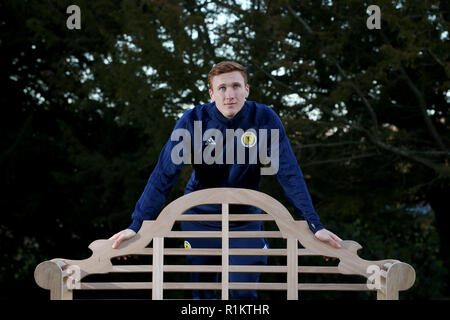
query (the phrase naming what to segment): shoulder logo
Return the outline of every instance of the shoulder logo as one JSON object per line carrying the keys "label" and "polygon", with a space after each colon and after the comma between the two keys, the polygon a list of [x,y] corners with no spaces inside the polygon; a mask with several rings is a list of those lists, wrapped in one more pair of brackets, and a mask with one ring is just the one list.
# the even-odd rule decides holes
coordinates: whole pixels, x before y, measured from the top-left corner
{"label": "shoulder logo", "polygon": [[256,144],[257,140],[257,139],[256,135],[252,132],[251,131],[247,131],[242,135],[241,140],[242,145],[246,147],[252,147]]}
{"label": "shoulder logo", "polygon": [[190,243],[188,241],[184,241],[184,245],[185,249],[190,249],[191,247]]}

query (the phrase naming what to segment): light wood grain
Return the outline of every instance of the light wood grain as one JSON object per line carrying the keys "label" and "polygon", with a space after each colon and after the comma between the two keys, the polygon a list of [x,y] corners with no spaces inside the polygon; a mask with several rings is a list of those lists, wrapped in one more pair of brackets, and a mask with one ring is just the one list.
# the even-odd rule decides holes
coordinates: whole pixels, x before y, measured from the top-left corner
{"label": "light wood grain", "polygon": [[[254,273],[287,273],[288,269],[288,266],[272,265],[250,265],[252,266],[244,265],[229,265],[229,272]],[[163,265],[164,272],[221,272],[222,267],[218,265]],[[150,273],[153,269],[153,265],[124,265],[120,266],[113,266],[112,273]],[[340,273],[337,267],[315,266],[299,266],[297,270],[298,273],[302,273],[336,274]]]}
{"label": "light wood grain", "polygon": [[298,283],[298,240],[295,238],[288,238],[287,243],[287,252],[288,250],[287,259],[287,265],[288,269],[287,276],[288,281],[287,286],[288,284],[287,293],[287,300],[298,300],[298,291],[297,287]]}
{"label": "light wood grain", "polygon": [[[310,230],[305,221],[294,220],[288,210],[277,200],[266,194],[253,190],[237,188],[212,188],[189,193],[169,203],[162,211],[156,220],[144,221],[141,228],[135,237],[122,243],[117,249],[112,249],[113,240],[97,240],[88,245],[93,254],[86,259],[76,260],[57,258],[40,263],[35,270],[35,281],[41,287],[50,291],[50,299],[72,299],[72,290],[68,290],[67,281],[71,276],[69,268],[80,268],[80,280],[89,275],[123,272],[152,272],[152,282],[128,282],[80,283],[80,290],[95,290],[100,289],[111,290],[152,289],[152,299],[163,299],[163,290],[186,290],[199,289],[222,290],[222,299],[228,299],[228,291],[234,289],[269,290],[287,290],[287,299],[298,299],[298,290],[328,290],[345,291],[352,290],[377,291],[377,299],[399,299],[399,293],[412,287],[415,281],[415,271],[409,264],[393,259],[372,261],[363,259],[358,256],[358,250],[362,249],[361,245],[351,240],[341,241],[342,248],[337,249],[317,239]],[[298,273],[327,273],[349,275],[358,275],[367,280],[371,274],[367,271],[370,266],[379,266],[380,288],[369,289],[367,284],[299,283]],[[221,272],[221,283],[173,283],[164,281],[164,272]],[[164,248],[164,238],[222,238],[222,248],[204,249]],[[287,273],[287,283],[229,283],[229,272]],[[165,255],[209,255],[222,257],[222,263],[218,266],[199,266],[165,265],[163,260]],[[246,248],[229,248],[229,238],[282,238],[287,240],[285,248],[264,249]],[[286,266],[237,266],[229,265],[229,256],[286,256]],[[222,231],[172,231],[175,221],[211,221],[222,222]],[[229,229],[229,221],[259,221],[275,221],[279,231],[234,231]],[[126,255],[151,255],[153,260],[152,265],[134,266],[113,266],[111,260],[117,257]],[[298,256],[325,256],[338,259],[338,265],[330,267],[308,266],[298,266]],[[182,213],[195,206],[213,204],[222,205],[222,213],[210,215],[187,215]],[[259,207],[265,214],[229,214],[229,204],[245,205]],[[151,243],[154,248],[148,248]]]}
{"label": "light wood grain", "polygon": [[162,300],[163,296],[163,279],[164,257],[164,238],[160,237],[153,238],[153,249],[154,253],[153,257],[152,274],[152,280],[153,284],[152,297],[155,300]]}
{"label": "light wood grain", "polygon": [[221,273],[222,279],[221,294],[222,300],[229,300],[229,233],[230,235],[229,228],[229,207],[228,203],[223,203],[222,206],[222,264],[222,268]]}
{"label": "light wood grain", "polygon": [[[271,215],[267,214],[229,214],[229,218],[228,221],[276,221]],[[222,215],[214,214],[184,214],[177,218],[176,221],[222,221]]]}
{"label": "light wood grain", "polygon": [[[171,231],[165,236],[168,238],[222,238],[222,231]],[[275,231],[229,231],[229,238],[282,238],[281,232]]]}

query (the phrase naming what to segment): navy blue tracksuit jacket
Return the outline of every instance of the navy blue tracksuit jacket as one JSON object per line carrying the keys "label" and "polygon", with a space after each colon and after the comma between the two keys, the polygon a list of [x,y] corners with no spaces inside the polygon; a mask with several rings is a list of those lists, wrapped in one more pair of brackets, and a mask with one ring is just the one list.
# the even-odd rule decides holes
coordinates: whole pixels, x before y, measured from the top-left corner
{"label": "navy blue tracksuit jacket", "polygon": [[[292,204],[296,213],[306,220],[310,229],[314,233],[324,227],[315,211],[300,168],[291,147],[283,125],[277,114],[268,106],[252,101],[246,101],[242,109],[231,119],[225,118],[219,111],[214,102],[196,106],[184,113],[175,126],[174,131],[188,133],[191,138],[190,153],[189,158],[194,170],[186,186],[185,194],[201,189],[217,187],[232,187],[259,190],[262,168],[264,164],[259,159],[251,161],[250,148],[259,148],[259,143],[264,137],[260,135],[260,130],[267,132],[268,155],[272,155],[271,130],[277,129],[279,138],[278,145],[278,168],[275,168],[277,178],[284,191],[287,198]],[[158,161],[138,202],[132,215],[132,222],[129,228],[137,232],[145,220],[155,219],[163,208],[166,198],[185,163],[174,163],[172,149],[180,145],[181,137],[173,142],[170,138],[163,148]],[[230,239],[230,248],[236,247],[259,248],[267,247],[266,239]],[[182,230],[220,230],[220,222],[182,222]],[[202,153],[195,153],[203,150],[210,144],[223,144],[222,154],[210,153],[221,160],[211,164],[202,157]],[[263,222],[230,222],[230,230],[263,230]],[[188,247],[220,247],[220,239],[187,239]],[[196,214],[221,213],[220,205],[204,205],[187,210],[188,214]],[[237,261],[230,261],[230,264],[265,264],[267,260],[260,257],[236,257]],[[259,274],[230,274],[230,281],[258,281]],[[230,205],[230,213],[260,213],[260,209],[252,207],[243,207]],[[255,299],[257,294],[253,291],[230,291],[232,298]],[[211,257],[189,256],[188,259],[191,264],[214,264]],[[194,290],[194,298],[214,298],[214,293],[204,290]],[[221,133],[223,142],[215,136],[208,139],[202,136],[209,128]],[[191,274],[192,281],[215,281],[204,274]],[[244,134],[244,137],[234,136],[227,141],[227,129],[254,134]],[[244,145],[245,161],[237,159],[239,143]],[[234,150],[234,159],[226,158],[229,148]],[[179,155],[186,153],[185,148]],[[195,145],[194,139],[200,144]]]}

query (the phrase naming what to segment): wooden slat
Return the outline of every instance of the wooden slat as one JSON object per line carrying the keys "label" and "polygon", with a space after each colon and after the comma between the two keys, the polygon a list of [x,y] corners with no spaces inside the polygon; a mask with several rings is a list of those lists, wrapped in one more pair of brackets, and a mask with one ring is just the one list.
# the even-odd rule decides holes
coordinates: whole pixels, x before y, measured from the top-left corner
{"label": "wooden slat", "polygon": [[230,289],[241,290],[245,289],[250,290],[287,290],[287,283],[267,283],[261,282],[257,283],[239,282],[233,282],[229,284]]}
{"label": "wooden slat", "polygon": [[152,255],[153,253],[153,248],[149,248],[145,247],[146,248],[141,248],[135,251],[134,254],[137,255]]}
{"label": "wooden slat", "polygon": [[176,218],[176,221],[222,221],[222,216],[219,214],[184,214]]}
{"label": "wooden slat", "polygon": [[[287,272],[287,266],[268,266],[264,265],[260,266],[240,265],[230,265],[227,271],[237,273],[235,272],[248,273],[280,273]],[[219,265],[164,265],[164,272],[221,272],[223,268]]]}
{"label": "wooden slat", "polygon": [[230,266],[229,269],[230,272],[235,272],[256,273],[286,273],[287,271],[287,266],[283,266],[261,265],[253,265],[245,266],[241,265],[237,266],[236,265],[234,266]]}
{"label": "wooden slat", "polygon": [[[195,249],[173,248],[165,248],[165,255],[217,255],[221,255],[221,249]],[[287,250],[285,249],[230,249],[230,255],[278,255],[283,256],[287,255]],[[298,256],[320,256],[312,251],[307,249],[302,248],[298,250]],[[153,248],[142,248],[135,252],[136,255],[153,255]],[[231,250],[249,250],[249,253],[238,253],[238,251],[231,252]],[[188,249],[190,253],[185,253]],[[258,252],[262,252],[264,250],[264,254]],[[260,251],[253,251],[258,250]]]}
{"label": "wooden slat", "polygon": [[[221,266],[211,265],[164,265],[164,272],[221,272]],[[263,266],[233,266],[229,265],[229,272],[243,272],[250,273],[254,272],[259,273],[282,273],[287,272],[287,266],[273,266],[269,265]],[[112,271],[114,273],[139,273],[152,272],[152,265],[122,265],[120,266],[113,266]],[[301,266],[297,268],[299,273],[333,274],[340,274],[338,267],[314,266]]]}
{"label": "wooden slat", "polygon": [[288,269],[287,278],[288,279],[287,298],[289,300],[298,300],[298,292],[297,288],[298,280],[298,256],[297,252],[298,248],[298,240],[295,238],[289,238],[287,241],[287,252],[288,250],[287,259],[287,265]]}
{"label": "wooden slat", "polygon": [[137,290],[144,289],[152,289],[152,282],[96,282],[83,282],[79,285],[81,290],[122,290],[139,289]]}
{"label": "wooden slat", "polygon": [[277,231],[230,231],[229,233],[229,237],[232,238],[282,238],[282,236],[281,232]]}
{"label": "wooden slat", "polygon": [[165,282],[164,285],[164,290],[184,289],[213,290],[221,290],[221,283],[219,282],[200,282],[202,283],[196,282]]}
{"label": "wooden slat", "polygon": [[168,238],[220,238],[223,236],[222,235],[221,231],[171,231],[166,234],[167,239]]}
{"label": "wooden slat", "polygon": [[340,284],[332,283],[334,284],[320,283],[302,283],[298,284],[298,290],[311,291],[376,291],[368,289],[367,285],[365,284]]}
{"label": "wooden slat", "polygon": [[[169,231],[166,236],[168,238],[221,238],[222,236],[221,231]],[[281,232],[277,231],[229,231],[229,238],[282,238]]]}
{"label": "wooden slat", "polygon": [[302,249],[298,249],[298,255],[301,256],[319,256],[319,254],[315,253],[312,251],[308,249],[300,248]]}
{"label": "wooden slat", "polygon": [[221,274],[222,278],[221,295],[222,300],[229,300],[229,290],[228,292],[229,284],[229,223],[228,219],[229,211],[229,207],[228,203],[223,203],[222,206],[222,270]]}
{"label": "wooden slat", "polygon": [[112,271],[110,272],[117,273],[124,273],[128,272],[133,273],[152,272],[153,268],[153,266],[151,265],[116,265],[112,267]]}
{"label": "wooden slat", "polygon": [[[271,215],[267,214],[229,214],[229,221],[274,221],[274,219]],[[183,214],[175,220],[180,221],[222,221],[222,216],[217,214]]]}
{"label": "wooden slat", "polygon": [[[115,282],[95,283],[83,282],[79,285],[81,290],[109,290],[152,289],[152,282]],[[313,283],[300,283],[298,286],[298,290],[307,291],[377,291],[374,289],[368,289],[367,284],[335,284]],[[287,290],[287,283],[255,283],[229,282],[229,289],[269,290]],[[166,282],[162,285],[164,289],[210,289],[221,290],[221,283],[214,283],[174,282]]]}
{"label": "wooden slat", "polygon": [[287,249],[230,249],[230,255],[237,255],[235,256],[244,255],[252,255],[271,256],[286,256],[287,254]]}
{"label": "wooden slat", "polygon": [[190,248],[192,249],[176,248],[170,248],[165,249],[165,254],[168,255],[209,255],[220,256],[221,254],[221,249],[196,249]]}
{"label": "wooden slat", "polygon": [[152,297],[153,300],[163,300],[163,277],[164,255],[164,238],[153,238],[153,249],[154,253],[153,258],[153,265],[152,280],[153,284]]}
{"label": "wooden slat", "polygon": [[[229,289],[242,290],[242,289],[255,290],[286,290],[288,284],[284,283],[255,283],[233,282],[229,282]],[[200,283],[182,282],[167,282],[163,284],[165,290],[183,289],[198,289],[221,290],[221,283],[212,283],[204,282]]]}
{"label": "wooden slat", "polygon": [[[253,255],[276,256],[286,256],[288,250],[284,249],[229,249],[229,255]],[[169,248],[165,248],[164,253],[166,255],[221,255],[221,249],[199,249]],[[153,248],[144,248],[136,252],[137,255],[153,255]]]}
{"label": "wooden slat", "polygon": [[271,215],[267,214],[230,214],[229,217],[229,221],[275,221],[275,220]]}
{"label": "wooden slat", "polygon": [[298,268],[298,272],[301,273],[311,273],[330,274],[340,274],[338,267],[315,266],[301,266],[299,267]]}
{"label": "wooden slat", "polygon": [[165,265],[164,267],[164,271],[167,272],[221,272],[221,268],[222,269],[220,265]]}

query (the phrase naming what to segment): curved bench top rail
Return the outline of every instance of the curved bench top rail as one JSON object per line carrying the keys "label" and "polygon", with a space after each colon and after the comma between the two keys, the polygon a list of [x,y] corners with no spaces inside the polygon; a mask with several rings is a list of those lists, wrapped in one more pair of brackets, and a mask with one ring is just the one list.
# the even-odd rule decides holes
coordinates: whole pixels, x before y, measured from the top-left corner
{"label": "curved bench top rail", "polygon": [[[357,251],[362,248],[356,241],[346,240],[341,242],[342,247],[338,249],[332,247],[328,244],[318,240],[310,230],[306,221],[296,221],[282,204],[271,196],[255,190],[236,188],[213,188],[197,191],[187,194],[173,201],[163,209],[156,220],[144,221],[137,235],[132,239],[124,242],[116,249],[112,249],[113,240],[97,240],[88,245],[92,252],[92,256],[83,260],[53,259],[52,261],[62,261],[70,265],[77,265],[81,270],[81,278],[93,273],[108,273],[113,271],[111,259],[119,256],[137,254],[149,245],[153,238],[162,238],[167,236],[171,231],[176,220],[182,220],[183,213],[189,209],[200,205],[211,204],[233,204],[248,205],[260,208],[269,215],[273,217],[283,237],[287,239],[297,239],[303,247],[319,256],[324,256],[338,258],[340,262],[337,269],[343,274],[354,274],[364,276],[368,278],[371,274],[366,271],[369,266],[375,265],[382,269],[386,263],[394,264],[400,262],[392,259],[375,261],[364,260],[357,255]],[[414,282],[415,276],[414,269],[409,265],[402,263],[404,272],[408,272],[410,281],[399,290],[407,290]]]}

